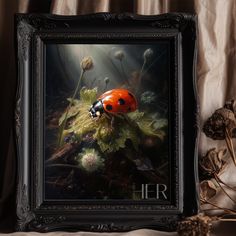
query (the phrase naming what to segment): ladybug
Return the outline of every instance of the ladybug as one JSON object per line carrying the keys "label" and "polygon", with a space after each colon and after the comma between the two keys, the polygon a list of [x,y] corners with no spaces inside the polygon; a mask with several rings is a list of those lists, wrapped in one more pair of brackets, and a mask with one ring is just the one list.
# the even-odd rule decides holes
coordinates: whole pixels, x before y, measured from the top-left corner
{"label": "ladybug", "polygon": [[135,111],[137,108],[137,101],[134,95],[129,91],[125,89],[112,89],[102,94],[98,99],[98,100],[93,103],[89,111],[92,118],[99,117],[104,113],[114,115],[119,114],[123,114]]}

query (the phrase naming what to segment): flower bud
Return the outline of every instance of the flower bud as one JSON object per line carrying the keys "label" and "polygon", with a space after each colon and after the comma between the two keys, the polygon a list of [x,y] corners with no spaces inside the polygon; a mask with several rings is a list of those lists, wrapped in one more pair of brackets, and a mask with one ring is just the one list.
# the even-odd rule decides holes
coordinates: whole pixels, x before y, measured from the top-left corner
{"label": "flower bud", "polygon": [[82,60],[80,65],[81,67],[84,71],[89,70],[93,68],[93,61],[91,57],[89,55],[88,57],[84,57]]}
{"label": "flower bud", "polygon": [[109,81],[109,77],[105,77],[104,80],[105,84],[108,84],[110,80]]}
{"label": "flower bud", "polygon": [[122,61],[124,57],[124,52],[121,50],[117,51],[116,51],[114,55],[114,57],[118,60]]}
{"label": "flower bud", "polygon": [[146,60],[150,59],[153,55],[153,51],[150,47],[149,49],[146,49],[143,54],[144,60]]}

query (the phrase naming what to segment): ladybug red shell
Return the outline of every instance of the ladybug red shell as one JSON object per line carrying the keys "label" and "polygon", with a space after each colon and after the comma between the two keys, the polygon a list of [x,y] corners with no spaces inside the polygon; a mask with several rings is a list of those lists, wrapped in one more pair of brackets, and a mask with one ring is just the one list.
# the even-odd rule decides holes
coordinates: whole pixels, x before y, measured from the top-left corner
{"label": "ladybug red shell", "polygon": [[94,102],[89,111],[92,117],[97,117],[101,116],[104,112],[112,114],[122,114],[132,112],[136,110],[137,108],[137,102],[135,97],[129,90],[123,89],[114,89],[106,92],[100,96],[96,102]]}

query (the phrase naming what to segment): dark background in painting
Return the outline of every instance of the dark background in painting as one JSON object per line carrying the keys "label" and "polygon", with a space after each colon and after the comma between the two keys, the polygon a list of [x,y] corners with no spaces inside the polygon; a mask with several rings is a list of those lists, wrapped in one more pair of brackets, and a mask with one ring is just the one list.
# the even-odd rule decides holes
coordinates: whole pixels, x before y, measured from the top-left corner
{"label": "dark background in painting", "polygon": [[[130,176],[135,184],[137,189],[141,189],[141,183],[151,183],[145,176],[141,175],[134,164],[128,160],[121,160],[122,155],[119,151],[111,156],[106,156],[105,164],[106,168],[111,168],[113,173],[115,169],[117,175],[114,180],[104,180],[101,172],[97,172],[89,174],[60,168],[46,168],[45,175],[45,199],[52,199],[131,199],[130,193],[128,194],[123,188],[112,186],[112,183],[116,181],[125,182]],[[78,79],[80,74],[80,65],[81,57],[76,60],[65,45],[48,44],[46,48],[46,120],[45,143],[46,148],[45,153],[45,160],[50,157],[55,149],[57,140],[58,127],[56,127],[56,119],[58,119],[68,104],[67,98],[72,96]],[[160,118],[167,118],[168,100],[169,93],[168,86],[170,61],[169,60],[169,43],[160,42],[154,45],[121,45],[117,50],[122,49],[125,53],[124,64],[128,78],[132,78],[132,71],[140,71],[143,63],[143,52],[150,47],[154,52],[153,56],[148,62],[145,68],[150,67],[149,71],[143,77],[141,88],[141,92],[152,91],[157,95],[157,102],[150,105],[150,111],[156,111],[161,114]],[[124,80],[117,72],[107,60],[107,56],[99,51],[97,57],[95,54],[94,63],[94,68],[83,80],[81,87],[85,86],[89,88],[99,86],[99,94],[104,93],[104,79],[109,73],[111,82],[106,91],[110,89],[120,87]],[[168,159],[168,143],[167,138],[159,147],[158,153],[155,153],[156,158],[151,161],[156,168]],[[165,170],[165,183],[169,186],[170,179],[169,175],[168,164]],[[70,176],[73,172],[73,178],[68,185],[63,186],[62,182]],[[57,184],[52,185],[48,179],[52,176],[58,176]],[[152,152],[156,152],[156,149],[149,149],[146,153],[153,156]],[[113,58],[113,61],[119,69],[119,61]],[[98,66],[100,71],[98,77],[96,73]],[[91,81],[98,78],[91,86]],[[89,52],[82,56],[90,56]],[[97,82],[100,78],[101,82]],[[55,122],[51,122],[54,118]],[[86,143],[83,147],[87,147]]]}
{"label": "dark background in painting", "polygon": [[[65,97],[70,96],[73,92],[80,74],[80,61],[69,63],[68,64],[68,60],[73,60],[69,54],[65,48],[64,50],[64,45],[57,44],[48,44],[46,51],[46,94],[47,98],[46,101],[47,109],[50,104],[53,104],[56,97],[64,96]],[[132,48],[127,45],[121,45],[121,47],[125,52],[126,54],[130,55],[136,63],[137,67],[133,67],[134,71],[136,69],[140,70],[143,62],[143,53],[147,48],[152,48],[154,52],[153,60],[151,60],[152,66],[149,72],[151,74],[156,75],[155,80],[152,81],[156,82],[151,86],[147,83],[143,83],[148,89],[153,91],[159,94],[163,91],[163,87],[166,86],[164,81],[168,81],[169,71],[168,73],[169,59],[169,44],[164,42],[154,45],[132,45]],[[104,68],[103,69],[104,73],[103,78],[107,77],[106,76],[106,72],[109,68],[103,64]],[[117,75],[116,80],[122,82],[123,78],[119,78],[119,75]],[[90,56],[85,54],[84,56]],[[115,58],[113,62],[116,62]],[[112,65],[107,65],[110,67]],[[117,74],[115,70],[114,73]],[[83,81],[82,84],[83,87]]]}

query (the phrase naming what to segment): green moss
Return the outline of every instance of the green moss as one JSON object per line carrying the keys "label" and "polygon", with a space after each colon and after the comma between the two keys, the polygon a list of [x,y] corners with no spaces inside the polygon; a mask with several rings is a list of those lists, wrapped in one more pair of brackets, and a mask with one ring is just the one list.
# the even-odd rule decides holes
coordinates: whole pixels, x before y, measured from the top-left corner
{"label": "green moss", "polygon": [[140,140],[134,127],[130,127],[126,120],[124,119],[120,119],[117,117],[115,117],[114,126],[116,127],[112,128],[110,122],[111,121],[104,126],[99,128],[95,134],[94,136],[97,141],[97,142],[100,147],[101,151],[106,152],[113,152],[117,151],[121,148],[125,148],[127,139],[128,140],[130,140],[136,150],[138,149],[138,145]]}
{"label": "green moss", "polygon": [[167,123],[168,123],[166,119],[160,119],[154,118],[153,119],[152,114],[148,113],[145,114],[144,112],[134,111],[136,112],[131,113],[128,115],[130,119],[136,123],[144,135],[157,137],[163,140],[166,135],[165,128],[167,127]]}
{"label": "green moss", "polygon": [[[166,122],[159,123],[159,120],[153,119],[150,115],[143,112],[136,111],[128,114],[127,116],[113,116],[114,122],[113,128],[112,126],[110,118],[104,115],[100,118],[96,120],[90,117],[89,112],[90,107],[93,102],[96,101],[97,95],[97,88],[91,89],[82,88],[80,92],[80,99],[78,100],[75,99],[68,113],[70,120],[67,125],[63,133],[63,137],[72,132],[73,132],[77,139],[79,139],[84,135],[92,131],[94,140],[96,140],[102,152],[115,152],[122,148],[125,148],[127,140],[130,140],[134,148],[137,150],[141,140],[142,135],[154,136],[163,139],[165,135],[165,133],[162,128],[167,126]],[[59,121],[62,122],[64,113]]]}
{"label": "green moss", "polygon": [[84,86],[80,91],[80,100],[85,103],[89,103],[90,105],[96,101],[97,97],[97,87],[96,87],[92,89],[86,89]]}
{"label": "green moss", "polygon": [[[80,90],[80,100],[74,99],[71,107],[68,112],[67,116],[67,120],[68,119],[75,117],[79,112],[82,112],[90,106],[91,106],[92,103],[96,101],[97,93],[97,88],[91,89],[89,90],[84,87]],[[65,118],[66,112],[60,117],[59,122],[59,126],[61,125]],[[66,99],[70,102],[71,100],[71,98]],[[89,110],[86,110],[86,114],[87,116],[87,111]]]}

